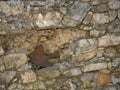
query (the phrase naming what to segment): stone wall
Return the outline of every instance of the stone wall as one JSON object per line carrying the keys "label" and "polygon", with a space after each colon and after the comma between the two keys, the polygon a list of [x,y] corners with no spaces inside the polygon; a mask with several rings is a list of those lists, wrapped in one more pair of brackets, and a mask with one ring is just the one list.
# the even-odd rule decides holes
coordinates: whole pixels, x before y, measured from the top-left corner
{"label": "stone wall", "polygon": [[[120,90],[120,0],[1,0],[0,3],[0,90]],[[49,55],[58,50],[60,57],[55,59],[48,59],[51,66],[37,70],[33,69],[32,63],[27,62],[31,59],[27,57],[38,45],[42,45],[44,48],[44,52]]]}

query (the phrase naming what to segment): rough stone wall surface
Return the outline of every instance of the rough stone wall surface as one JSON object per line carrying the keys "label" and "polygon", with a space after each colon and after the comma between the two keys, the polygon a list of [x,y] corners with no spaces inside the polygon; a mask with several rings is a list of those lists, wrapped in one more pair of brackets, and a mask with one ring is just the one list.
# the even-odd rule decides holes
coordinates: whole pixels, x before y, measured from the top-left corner
{"label": "rough stone wall surface", "polygon": [[[0,0],[0,90],[120,90],[120,0]],[[37,70],[32,70],[33,67],[31,63],[29,63],[30,58],[26,56],[33,51],[38,45],[43,45],[45,54],[49,54],[53,53],[58,50],[60,57],[55,59],[50,59],[49,62],[51,66]]]}

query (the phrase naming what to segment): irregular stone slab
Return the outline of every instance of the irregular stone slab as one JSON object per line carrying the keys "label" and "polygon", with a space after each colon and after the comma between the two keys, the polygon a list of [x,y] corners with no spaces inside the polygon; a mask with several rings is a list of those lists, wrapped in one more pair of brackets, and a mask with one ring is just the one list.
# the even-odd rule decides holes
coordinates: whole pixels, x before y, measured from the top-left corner
{"label": "irregular stone slab", "polygon": [[94,14],[93,15],[93,19],[95,24],[104,24],[109,22],[109,15],[108,17],[107,13],[96,13]]}
{"label": "irregular stone slab", "polygon": [[22,82],[25,83],[35,82],[37,79],[36,75],[32,70],[28,70],[23,72],[20,74],[20,75]]}
{"label": "irregular stone slab", "polygon": [[13,69],[17,68],[22,65],[25,64],[25,63],[28,59],[25,53],[19,53],[17,54],[9,54],[4,56],[4,61],[5,67],[6,69],[10,69],[13,68]]}
{"label": "irregular stone slab", "polygon": [[75,68],[70,69],[64,72],[63,75],[68,76],[77,76],[81,74],[81,69],[79,67],[75,67]]}
{"label": "irregular stone slab", "polygon": [[0,73],[0,85],[1,85],[4,84],[2,85],[10,83],[11,80],[15,77],[16,73],[16,71],[6,71],[2,73]]}
{"label": "irregular stone slab", "polygon": [[4,51],[2,47],[0,47],[0,56],[4,54]]}
{"label": "irregular stone slab", "polygon": [[50,79],[55,78],[61,75],[61,74],[58,69],[58,68],[54,66],[52,67],[44,68],[39,70],[37,73],[38,76],[41,76],[45,78],[46,79]]}
{"label": "irregular stone slab", "polygon": [[108,5],[110,9],[119,9],[120,7],[120,1],[118,0],[109,0],[109,1]]}
{"label": "irregular stone slab", "polygon": [[107,63],[96,63],[92,64],[89,64],[84,66],[83,69],[84,72],[96,71],[97,70],[106,69],[107,67]]}
{"label": "irregular stone slab", "polygon": [[98,39],[99,43],[99,47],[105,47],[119,45],[120,43],[120,36],[119,35],[111,34],[106,34],[106,35],[101,37]]}
{"label": "irregular stone slab", "polygon": [[72,60],[73,62],[77,62],[86,61],[92,58],[96,55],[97,51],[96,53],[97,47],[97,40],[95,39],[84,39],[80,40],[76,42],[78,44],[74,45],[72,44],[76,44],[75,43],[71,44],[73,45],[71,48],[73,49],[71,50],[73,54],[72,55]]}

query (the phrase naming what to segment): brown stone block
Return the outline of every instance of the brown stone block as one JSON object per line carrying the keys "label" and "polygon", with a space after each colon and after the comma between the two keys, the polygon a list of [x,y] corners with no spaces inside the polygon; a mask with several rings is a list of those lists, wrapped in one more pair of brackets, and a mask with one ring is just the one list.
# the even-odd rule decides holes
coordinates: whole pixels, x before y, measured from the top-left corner
{"label": "brown stone block", "polygon": [[101,86],[106,85],[111,83],[111,78],[110,74],[105,73],[100,71],[100,72],[97,73],[98,81],[99,85]]}

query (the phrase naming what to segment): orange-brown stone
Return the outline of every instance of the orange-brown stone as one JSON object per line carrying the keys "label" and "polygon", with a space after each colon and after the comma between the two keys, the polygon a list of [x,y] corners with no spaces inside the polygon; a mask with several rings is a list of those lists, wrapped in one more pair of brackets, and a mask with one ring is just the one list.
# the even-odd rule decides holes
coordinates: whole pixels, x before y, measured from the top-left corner
{"label": "orange-brown stone", "polygon": [[112,82],[111,81],[110,75],[103,72],[99,72],[97,73],[98,81],[99,85],[101,86],[106,85]]}

